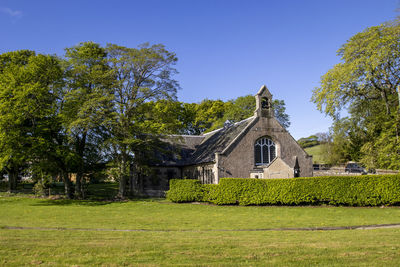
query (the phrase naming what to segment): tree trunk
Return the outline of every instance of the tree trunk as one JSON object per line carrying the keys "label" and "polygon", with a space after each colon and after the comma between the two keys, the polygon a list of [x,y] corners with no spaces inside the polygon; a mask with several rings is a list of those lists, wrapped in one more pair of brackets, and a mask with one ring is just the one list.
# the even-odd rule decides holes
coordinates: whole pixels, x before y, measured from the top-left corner
{"label": "tree trunk", "polygon": [[72,191],[72,186],[68,173],[65,171],[61,171],[61,173],[60,174],[64,183],[64,190],[66,198],[71,199],[72,199],[73,196]]}
{"label": "tree trunk", "polygon": [[381,92],[381,96],[383,100],[385,103],[386,110],[386,114],[389,115],[391,114],[390,109],[390,107],[386,92],[387,91],[383,90]]}
{"label": "tree trunk", "polygon": [[75,187],[75,192],[74,194],[76,199],[82,199],[83,195],[82,190],[82,180],[83,174],[82,170],[79,170],[76,176]]}
{"label": "tree trunk", "polygon": [[128,158],[127,155],[122,155],[122,159],[120,167],[120,174],[119,189],[118,198],[124,199],[127,195],[127,190],[128,174],[128,170],[127,166],[128,162]]}
{"label": "tree trunk", "polygon": [[78,170],[76,177],[75,186],[75,197],[79,199],[83,198],[82,187],[82,181],[84,170],[84,153],[86,144],[86,140],[87,134],[85,133],[87,132],[83,133],[81,138],[80,140],[77,136],[77,142],[76,152],[77,152],[80,159]]}
{"label": "tree trunk", "polygon": [[130,167],[129,176],[129,183],[130,187],[129,194],[132,198],[134,196],[138,193],[137,186],[137,169],[134,164],[130,164],[129,167]]}
{"label": "tree trunk", "polygon": [[17,183],[18,173],[17,168],[12,167],[7,171],[8,175],[9,185],[9,192],[12,193],[16,192],[17,190]]}
{"label": "tree trunk", "polygon": [[127,189],[126,191],[127,186],[126,185],[128,180],[126,174],[122,173],[121,174],[121,175],[119,183],[119,189],[118,198],[125,199],[127,195]]}

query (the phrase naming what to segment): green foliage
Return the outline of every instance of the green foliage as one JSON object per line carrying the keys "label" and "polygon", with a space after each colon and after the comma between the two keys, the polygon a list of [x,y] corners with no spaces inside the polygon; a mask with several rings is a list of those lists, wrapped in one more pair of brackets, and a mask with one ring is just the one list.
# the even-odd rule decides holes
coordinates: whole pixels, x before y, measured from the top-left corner
{"label": "green foliage", "polygon": [[[400,164],[398,160],[400,156],[399,144],[400,128],[399,92],[400,76],[400,27],[399,20],[393,22],[371,27],[355,35],[339,49],[338,54],[341,58],[342,62],[336,65],[324,75],[321,78],[320,86],[313,91],[312,101],[316,104],[318,109],[333,118],[335,122],[331,130],[332,142],[330,146],[331,155],[329,162],[338,163],[350,160],[363,162],[368,168],[381,168],[400,169]],[[340,113],[341,109],[348,109],[349,117],[340,119]]]}
{"label": "green foliage", "polygon": [[152,101],[144,103],[142,111],[143,115],[146,119],[143,123],[148,128],[152,128],[154,132],[166,134],[189,134],[191,130],[190,129],[194,122],[194,117],[190,111],[187,107],[186,103],[162,99],[157,101]]}
{"label": "green foliage", "polygon": [[214,203],[214,202],[217,198],[219,193],[218,188],[219,188],[217,184],[203,184],[202,187],[203,193],[202,200],[203,202],[207,202]]}
{"label": "green foliage", "polygon": [[40,196],[45,196],[47,192],[46,192],[48,188],[48,183],[47,185],[46,181],[40,180],[37,182],[36,182],[32,189],[32,191],[35,195]]}
{"label": "green foliage", "polygon": [[317,136],[316,135],[312,135],[310,136],[305,138],[301,138],[297,141],[299,145],[303,148],[306,148],[315,146],[320,144],[320,143]]}
{"label": "green foliage", "polygon": [[10,179],[10,191],[16,190],[16,178],[21,170],[27,166],[27,162],[34,162],[41,158],[48,150],[49,136],[52,128],[55,123],[54,118],[54,113],[57,108],[56,103],[58,92],[60,88],[62,76],[62,71],[60,65],[59,60],[53,56],[42,55],[28,50],[17,51],[5,53],[0,55],[0,169],[6,170]]}
{"label": "green foliage", "polygon": [[396,98],[396,87],[399,82],[400,67],[398,63],[400,56],[400,27],[398,23],[394,22],[368,28],[362,32],[355,35],[345,44],[338,50],[338,54],[341,58],[343,62],[336,65],[321,78],[321,86],[313,91],[313,95],[312,99],[317,105],[318,109],[336,118],[338,111],[348,104],[361,99],[381,99],[383,105],[390,111],[391,105],[398,106],[395,102],[391,103],[390,98]]}
{"label": "green foliage", "polygon": [[286,109],[284,100],[282,100],[274,99],[272,103],[272,108],[274,109],[274,113],[275,117],[278,121],[285,129],[289,128],[290,124],[290,120],[289,116],[286,112]]}
{"label": "green foliage", "polygon": [[203,195],[203,191],[201,183],[197,180],[187,179],[171,179],[170,182],[170,189],[167,193],[167,198],[171,201],[180,203],[181,202],[185,202],[202,201]]}
{"label": "green foliage", "polygon": [[207,185],[202,188],[198,182],[193,181],[190,183],[180,182],[186,180],[175,180],[171,184],[170,191],[175,193],[169,199],[174,202],[199,201],[199,196],[203,191],[203,201],[209,202],[219,205],[229,205],[233,204],[246,205],[315,205],[323,204],[338,205],[361,206],[396,205],[400,203],[400,175],[372,175],[368,176],[332,176],[289,179],[259,179],[237,178],[222,178],[219,185]]}
{"label": "green foliage", "polygon": [[[241,205],[262,205],[271,204],[288,205],[311,204],[323,204],[340,205],[361,206],[394,205],[400,203],[400,176],[397,175],[375,176],[333,177],[327,177],[288,179],[258,180],[254,179],[225,179],[221,187],[226,187],[237,194],[237,202]],[[231,203],[232,199],[228,198],[225,203]]]}
{"label": "green foliage", "polygon": [[[134,190],[138,191],[140,181],[135,181],[133,174],[145,169],[149,158],[159,146],[159,135],[173,131],[179,128],[179,123],[175,117],[170,118],[181,105],[169,102],[176,100],[176,92],[179,87],[178,82],[171,78],[177,71],[172,67],[178,62],[175,54],[166,50],[162,44],[154,45],[144,44],[135,49],[111,44],[106,47],[108,65],[114,73],[116,79],[112,87],[113,96],[112,103],[114,116],[110,125],[110,137],[107,143],[110,148],[110,155],[117,168],[117,178],[120,182],[119,197],[123,198],[137,192],[129,192],[126,186],[129,182]],[[158,103],[150,102],[160,100]],[[165,111],[164,117],[159,121]]]}
{"label": "green foliage", "polygon": [[84,172],[89,173],[93,166],[102,161],[102,146],[109,133],[106,129],[110,124],[113,117],[112,108],[112,86],[115,82],[114,73],[107,63],[107,51],[98,44],[91,42],[85,42],[71,48],[66,49],[66,87],[63,97],[63,106],[60,113],[60,119],[66,135],[73,157],[69,164],[74,166],[73,170],[76,174],[76,181],[75,194],[77,198],[81,198],[84,192],[83,181]]}
{"label": "green foliage", "polygon": [[[212,100],[206,99],[196,105],[196,103],[184,104],[184,108],[186,111],[185,121],[183,121],[186,128],[186,134],[194,134],[198,135],[203,133],[212,131],[223,127],[225,122],[228,121],[232,123],[241,121],[254,115],[254,113],[256,106],[255,97],[251,95],[248,95],[240,97],[225,102],[221,100]],[[276,119],[280,122],[283,127],[288,128],[290,125],[289,116],[286,112],[285,104],[283,100],[274,100],[272,104]]]}

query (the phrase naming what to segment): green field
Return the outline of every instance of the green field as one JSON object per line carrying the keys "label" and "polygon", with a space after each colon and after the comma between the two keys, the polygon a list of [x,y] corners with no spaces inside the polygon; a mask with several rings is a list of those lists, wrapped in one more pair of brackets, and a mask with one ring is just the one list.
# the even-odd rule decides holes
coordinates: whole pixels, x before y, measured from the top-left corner
{"label": "green field", "polygon": [[310,147],[304,149],[309,155],[313,156],[313,163],[325,164],[327,162],[325,162],[322,150],[322,146],[324,146],[324,144],[320,145],[318,145]]}
{"label": "green field", "polygon": [[[122,202],[55,200],[32,198],[28,196],[12,196],[2,193],[0,197],[0,266],[38,265],[47,266],[160,266],[190,265],[195,266],[234,266],[240,265],[263,266],[267,265],[282,266],[336,265],[349,266],[398,266],[400,262],[400,228],[365,230],[308,231],[292,230],[278,230],[282,228],[345,226],[400,223],[400,207],[372,208],[331,207],[327,206],[287,207],[272,206],[258,207],[219,206],[196,204],[175,204],[162,199],[146,199]],[[9,229],[13,227],[25,227],[25,229]]]}

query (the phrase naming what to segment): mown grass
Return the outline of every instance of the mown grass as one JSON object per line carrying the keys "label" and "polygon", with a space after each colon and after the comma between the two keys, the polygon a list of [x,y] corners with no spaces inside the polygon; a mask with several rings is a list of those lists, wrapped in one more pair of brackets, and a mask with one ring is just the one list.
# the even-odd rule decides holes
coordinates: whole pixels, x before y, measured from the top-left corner
{"label": "mown grass", "polygon": [[[277,206],[263,207],[218,206],[195,204],[175,204],[162,199],[147,199],[122,202],[57,200],[31,198],[24,196],[16,196],[10,197],[3,193],[0,196],[0,266],[38,265],[45,266],[125,266],[174,266],[178,265],[207,266],[264,266],[268,265],[279,266],[339,265],[352,266],[398,266],[400,262],[400,229],[317,231],[253,231],[259,229],[298,227],[342,226],[400,223],[400,207],[370,208],[332,207],[281,207]],[[127,232],[83,230],[45,230],[45,228],[114,229],[144,229],[148,231]],[[28,227],[39,227],[44,230],[8,230],[5,226]]]}
{"label": "mown grass", "polygon": [[282,232],[110,232],[62,231],[0,230],[0,266],[18,266],[31,265],[50,266],[226,266],[381,266],[398,266],[400,262],[400,256],[399,229],[384,229],[364,231],[355,230],[351,231],[309,232],[290,231]]}
{"label": "mown grass", "polygon": [[132,229],[163,230],[167,229],[178,230],[249,229],[289,227],[309,227],[332,226],[362,225],[400,223],[400,208],[396,207],[378,208],[360,208],[322,206],[286,207],[277,206],[265,207],[216,206],[199,204],[175,204],[162,199],[153,199],[133,200],[125,202],[90,201],[38,199],[25,197],[0,197],[0,225],[27,227],[50,227],[83,228]]}
{"label": "mown grass", "polygon": [[[95,200],[111,200],[117,195],[118,191],[118,183],[114,182],[105,182],[107,183],[87,184],[86,199]],[[46,194],[55,196],[56,195],[64,195],[64,184],[61,182],[53,183],[51,188],[45,190]],[[33,189],[34,183],[18,183],[17,190],[18,194],[22,194],[29,195],[33,194]],[[0,192],[8,192],[8,183],[4,181],[0,181]]]}

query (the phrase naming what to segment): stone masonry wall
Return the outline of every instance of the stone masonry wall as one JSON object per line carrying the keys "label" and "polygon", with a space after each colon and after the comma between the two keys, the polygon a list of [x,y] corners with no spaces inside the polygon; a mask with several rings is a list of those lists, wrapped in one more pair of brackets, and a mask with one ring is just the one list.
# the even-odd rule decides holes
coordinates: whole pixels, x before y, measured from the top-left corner
{"label": "stone masonry wall", "polygon": [[288,132],[273,118],[259,117],[257,122],[252,127],[248,129],[248,132],[241,137],[242,139],[237,142],[232,150],[226,155],[220,155],[219,160],[219,177],[241,177],[245,178],[250,177],[250,173],[255,169],[256,169],[254,155],[254,145],[256,140],[265,136],[273,140],[276,145],[276,151],[277,157],[281,157],[282,160],[292,168],[295,166],[296,155],[300,168],[300,177],[308,177],[313,175],[312,158],[302,149]]}

